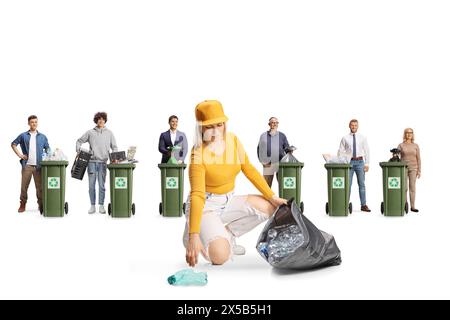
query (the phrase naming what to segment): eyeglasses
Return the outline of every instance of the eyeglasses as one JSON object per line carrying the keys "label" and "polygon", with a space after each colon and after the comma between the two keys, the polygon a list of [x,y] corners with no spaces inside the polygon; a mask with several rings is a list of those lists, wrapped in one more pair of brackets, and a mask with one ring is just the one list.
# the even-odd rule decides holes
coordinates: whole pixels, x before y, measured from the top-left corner
{"label": "eyeglasses", "polygon": [[279,124],[279,122],[271,122],[268,124]]}
{"label": "eyeglasses", "polygon": [[413,134],[415,132],[406,132],[406,134]]}

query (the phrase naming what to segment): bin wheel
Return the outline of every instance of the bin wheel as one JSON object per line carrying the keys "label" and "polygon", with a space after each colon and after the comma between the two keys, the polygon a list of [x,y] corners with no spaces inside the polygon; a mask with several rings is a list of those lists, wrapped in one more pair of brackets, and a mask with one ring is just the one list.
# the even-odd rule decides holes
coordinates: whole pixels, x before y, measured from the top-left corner
{"label": "bin wheel", "polygon": [[112,207],[110,203],[108,205],[108,215],[111,216],[112,212]]}
{"label": "bin wheel", "polygon": [[329,205],[327,201],[325,209],[327,215],[329,215]]}
{"label": "bin wheel", "polygon": [[183,208],[182,206],[183,214],[186,214],[186,203],[183,203]]}
{"label": "bin wheel", "polygon": [[353,207],[352,203],[349,203],[349,212],[351,215],[353,211]]}
{"label": "bin wheel", "polygon": [[163,207],[162,208],[162,203],[160,203],[159,206],[159,211],[160,215],[162,215]]}
{"label": "bin wheel", "polygon": [[304,213],[304,202],[302,202],[301,201],[300,206],[301,213]]}
{"label": "bin wheel", "polygon": [[67,202],[65,202],[64,211],[66,215],[68,214],[69,210],[69,206]]}
{"label": "bin wheel", "polygon": [[131,210],[133,216],[134,215],[135,215],[136,210],[135,205],[133,202]]}
{"label": "bin wheel", "polygon": [[405,213],[408,214],[409,212],[409,204],[407,201],[405,204]]}
{"label": "bin wheel", "polygon": [[381,204],[381,214],[385,215],[384,214],[385,210],[384,203],[383,201]]}

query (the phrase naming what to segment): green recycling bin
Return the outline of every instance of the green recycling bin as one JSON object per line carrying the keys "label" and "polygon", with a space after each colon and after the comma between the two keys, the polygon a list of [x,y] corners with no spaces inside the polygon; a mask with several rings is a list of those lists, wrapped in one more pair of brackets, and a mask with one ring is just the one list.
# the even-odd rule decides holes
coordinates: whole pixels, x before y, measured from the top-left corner
{"label": "green recycling bin", "polygon": [[300,204],[300,209],[303,214],[304,210],[304,204],[301,200],[301,173],[305,163],[297,162],[280,162],[279,165],[278,179],[279,189],[279,197],[285,199],[290,199],[294,198],[297,204]]}
{"label": "green recycling bin", "polygon": [[351,164],[325,164],[325,168],[327,169],[328,183],[328,201],[326,204],[326,213],[330,216],[347,216],[352,213],[352,203],[349,202],[350,198],[350,174]]}
{"label": "green recycling bin", "polygon": [[68,204],[65,200],[65,191],[66,169],[68,165],[68,161],[42,161],[41,164],[42,191],[43,203],[41,214],[46,217],[62,217],[68,213]]}
{"label": "green recycling bin", "polygon": [[404,216],[404,214],[409,212],[409,205],[407,201],[407,191],[406,186],[407,162],[381,162],[380,165],[383,171],[383,201],[381,204],[381,213],[386,216]]}
{"label": "green recycling bin", "polygon": [[114,218],[128,218],[135,214],[135,205],[132,201],[133,181],[133,172],[135,168],[135,164],[126,163],[124,164],[109,164],[108,167],[110,174],[110,200],[111,202],[108,206],[108,214]]}
{"label": "green recycling bin", "polygon": [[184,177],[184,171],[186,168],[186,164],[172,164],[168,163],[158,165],[161,171],[161,181],[162,201],[159,205],[159,212],[164,217],[181,217],[185,211],[186,205],[183,201]]}

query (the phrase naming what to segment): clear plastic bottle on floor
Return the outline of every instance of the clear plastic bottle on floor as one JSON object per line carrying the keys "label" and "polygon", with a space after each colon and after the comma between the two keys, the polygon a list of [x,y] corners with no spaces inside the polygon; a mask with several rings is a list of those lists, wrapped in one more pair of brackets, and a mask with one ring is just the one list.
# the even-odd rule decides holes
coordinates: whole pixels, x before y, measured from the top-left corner
{"label": "clear plastic bottle on floor", "polygon": [[168,278],[168,282],[170,285],[177,286],[204,286],[208,283],[207,274],[208,273],[202,272],[195,273],[192,269],[186,269],[180,271],[173,275]]}

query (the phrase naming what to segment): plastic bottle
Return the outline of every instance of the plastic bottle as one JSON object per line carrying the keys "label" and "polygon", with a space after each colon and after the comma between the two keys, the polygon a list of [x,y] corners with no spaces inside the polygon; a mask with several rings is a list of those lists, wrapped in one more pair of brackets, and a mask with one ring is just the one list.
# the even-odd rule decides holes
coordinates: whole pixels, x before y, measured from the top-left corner
{"label": "plastic bottle", "polygon": [[278,234],[276,230],[274,229],[270,229],[268,232],[268,238],[270,239],[274,239],[276,238]]}
{"label": "plastic bottle", "polygon": [[180,271],[173,275],[168,278],[168,282],[170,285],[177,286],[204,286],[208,283],[207,274],[208,273],[201,272],[197,273],[195,272],[191,269],[186,269],[181,271]]}
{"label": "plastic bottle", "polygon": [[267,243],[262,243],[258,245],[258,250],[262,256],[263,255],[266,259],[269,257],[268,246],[267,248]]}

